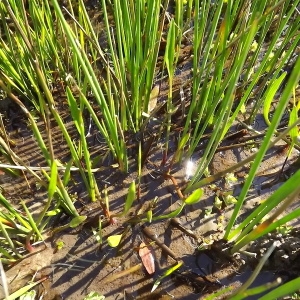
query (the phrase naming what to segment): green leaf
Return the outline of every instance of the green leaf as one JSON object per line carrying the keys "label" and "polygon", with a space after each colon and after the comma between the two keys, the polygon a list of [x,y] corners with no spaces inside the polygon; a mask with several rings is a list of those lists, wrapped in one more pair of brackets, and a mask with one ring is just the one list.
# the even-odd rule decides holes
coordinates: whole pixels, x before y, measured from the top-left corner
{"label": "green leaf", "polygon": [[72,166],[73,162],[73,159],[72,159],[67,163],[66,168],[64,172],[63,179],[63,185],[66,186],[67,186],[70,179],[70,170]]}
{"label": "green leaf", "polygon": [[282,73],[280,77],[272,82],[271,86],[270,86],[268,91],[266,97],[263,110],[264,119],[268,126],[271,124],[269,118],[269,114],[272,101],[275,95],[281,84],[287,73],[285,72],[283,73]]}
{"label": "green leaf", "polygon": [[175,26],[174,19],[172,19],[169,25],[169,29],[167,39],[166,49],[164,58],[167,69],[170,76],[173,75],[173,71],[174,67],[173,65],[174,61],[175,45]]}
{"label": "green leaf", "polygon": [[246,109],[245,104],[241,104],[240,112],[243,114],[247,113],[246,112]]}
{"label": "green leaf", "polygon": [[43,240],[42,234],[41,233],[37,226],[38,226],[29,210],[28,209],[24,201],[21,201],[21,205],[22,205],[28,218],[28,220],[32,228],[32,230],[34,230],[39,238],[42,240]]}
{"label": "green leaf", "polygon": [[79,124],[80,116],[80,111],[76,102],[76,100],[73,95],[72,92],[68,86],[66,90],[67,94],[67,97],[68,103],[70,107],[71,113],[74,123],[76,126],[78,131],[81,132],[81,125]]}
{"label": "green leaf", "polygon": [[188,197],[184,200],[184,203],[188,205],[191,205],[197,203],[201,198],[203,194],[203,190],[202,189],[198,189],[196,190]]}
{"label": "green leaf", "polygon": [[115,235],[111,236],[107,238],[107,243],[108,241],[109,246],[113,247],[117,247],[119,244],[121,240],[122,236],[123,235]]}
{"label": "green leaf", "polygon": [[123,215],[127,214],[129,210],[132,206],[132,204],[135,198],[136,194],[136,188],[135,181],[134,181],[130,184],[126,200]]}
{"label": "green leaf", "polygon": [[61,209],[57,208],[57,209],[47,211],[45,215],[48,216],[55,216],[61,212]]}
{"label": "green leaf", "polygon": [[69,225],[71,228],[75,228],[76,227],[86,220],[87,216],[76,216],[78,217],[74,217],[71,221]]}
{"label": "green leaf", "polygon": [[226,203],[226,205],[235,204],[237,203],[237,199],[233,196],[229,194],[225,196],[224,200]]}
{"label": "green leaf", "polygon": [[35,282],[29,284],[21,288],[12,294],[7,297],[6,300],[14,300],[20,297],[25,293],[29,291],[31,289],[38,284],[42,282],[48,278],[43,278]]}
{"label": "green leaf", "polygon": [[188,133],[184,135],[181,139],[179,143],[178,150],[184,149],[183,148],[189,139],[190,137],[190,133]]}
{"label": "green leaf", "polygon": [[29,230],[31,230],[32,229],[30,223],[26,219],[22,217],[22,215],[18,213],[18,212],[7,200],[0,192],[0,202],[1,206],[5,207],[21,224]]}
{"label": "green leaf", "polygon": [[297,278],[286,283],[273,290],[262,297],[258,299],[260,300],[277,299],[287,295],[291,295],[294,292],[298,291],[300,288],[300,277]]}
{"label": "green leaf", "polygon": [[[278,279],[272,282],[269,282],[265,284],[252,288],[248,289],[241,293],[239,293],[231,298],[229,299],[233,300],[237,300],[246,299],[250,297],[250,295],[252,299],[254,295],[258,295],[264,293],[264,295],[267,291],[276,287],[280,284],[281,279],[279,277]],[[213,299],[215,299],[214,297]],[[270,297],[269,299],[271,299]]]}
{"label": "green leaf", "polygon": [[[249,171],[248,176],[239,195],[238,201],[232,214],[228,224],[225,231],[224,239],[230,240],[237,234],[233,232],[237,229],[231,230],[234,224],[248,192],[251,186],[253,181],[261,162],[271,143],[272,138],[275,132],[277,127],[280,122],[286,106],[290,98],[293,89],[295,85],[299,80],[300,75],[299,71],[300,65],[300,60],[299,56],[291,73],[284,89],[282,93],[273,117],[271,124],[265,134],[265,137],[262,143],[258,152],[256,153],[255,158]],[[292,125],[298,125],[297,123]]]}
{"label": "green leaf", "polygon": [[[282,185],[269,197],[260,205],[248,216],[235,229],[230,232],[229,240],[235,237],[236,243],[240,240],[245,238],[249,238],[250,232],[253,228],[259,224],[263,218],[267,215],[277,206],[282,203],[283,204],[286,198],[290,197],[289,196],[295,188],[299,186],[300,176],[300,169],[292,176]],[[293,213],[297,213],[297,209],[292,211]],[[272,225],[276,223],[276,220]],[[282,223],[278,225],[282,225]],[[237,237],[235,236],[240,235]]]}
{"label": "green leaf", "polygon": [[[291,112],[290,113],[288,126],[290,126],[297,121],[298,115],[298,108],[294,105]],[[297,144],[298,132],[298,128],[296,126],[292,129],[291,129],[289,133],[292,140],[292,144],[290,148],[289,155],[292,149],[292,147],[296,142]]]}
{"label": "green leaf", "polygon": [[153,218],[153,220],[159,220],[173,218],[177,216],[182,210],[186,204],[184,201],[179,208],[174,211],[170,213],[165,215],[161,215]]}
{"label": "green leaf", "polygon": [[36,294],[35,290],[30,290],[32,291],[27,292],[20,297],[19,300],[35,300]]}
{"label": "green leaf", "polygon": [[48,195],[49,199],[52,199],[54,194],[56,190],[57,176],[58,175],[57,164],[55,160],[53,160],[51,168],[51,175],[48,190]]}
{"label": "green leaf", "polygon": [[221,296],[232,291],[233,289],[234,291],[234,286],[228,286],[230,287],[223,288],[219,291],[213,293],[209,295],[204,299],[206,300],[210,300],[221,299],[225,299],[220,297]]}
{"label": "green leaf", "polygon": [[190,137],[190,133],[185,134],[183,137],[182,137],[180,141],[177,149],[174,155],[174,161],[177,162],[179,161],[182,155],[183,149],[186,144],[188,141]]}
{"label": "green leaf", "polygon": [[147,218],[147,220],[150,224],[152,221],[153,215],[152,210],[148,210],[146,214]]}
{"label": "green leaf", "polygon": [[56,240],[56,246],[57,250],[61,250],[65,245],[65,244],[62,240],[58,240],[57,242]]}
{"label": "green leaf", "polygon": [[170,275],[184,264],[182,263],[184,262],[180,261],[174,266],[173,266],[164,272],[163,275],[160,276],[155,282],[152,288],[151,293],[155,291],[158,286],[164,278]]}
{"label": "green leaf", "polygon": [[93,291],[89,293],[84,299],[85,300],[105,300],[105,296],[99,294],[99,293]]}

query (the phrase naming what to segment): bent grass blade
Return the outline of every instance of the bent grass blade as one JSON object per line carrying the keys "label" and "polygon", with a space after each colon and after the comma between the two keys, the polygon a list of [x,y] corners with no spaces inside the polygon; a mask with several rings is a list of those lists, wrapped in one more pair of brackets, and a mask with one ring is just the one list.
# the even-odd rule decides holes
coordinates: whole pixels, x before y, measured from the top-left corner
{"label": "bent grass blade", "polygon": [[155,282],[151,290],[151,293],[155,291],[163,279],[169,276],[173,273],[183,265],[183,261],[179,261],[178,263],[177,261],[177,264],[173,266],[164,272],[163,275],[160,276]]}

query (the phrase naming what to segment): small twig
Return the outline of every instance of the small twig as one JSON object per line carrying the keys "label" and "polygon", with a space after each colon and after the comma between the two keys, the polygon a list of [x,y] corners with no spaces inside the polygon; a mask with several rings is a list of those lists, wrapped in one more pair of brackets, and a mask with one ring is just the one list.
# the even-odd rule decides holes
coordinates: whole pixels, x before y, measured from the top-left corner
{"label": "small twig", "polygon": [[171,225],[176,228],[178,229],[187,235],[193,238],[194,238],[197,242],[198,238],[191,230],[187,229],[183,226],[182,225],[177,218],[172,218],[170,221],[170,225]]}
{"label": "small twig", "polygon": [[175,253],[168,247],[164,244],[159,241],[151,231],[149,228],[144,225],[142,225],[141,228],[143,233],[150,239],[156,242],[156,243],[162,250],[165,253],[171,257],[175,260],[177,261],[178,259],[176,257]]}
{"label": "small twig", "polygon": [[185,198],[182,193],[178,185],[176,180],[173,176],[168,173],[167,173],[163,175],[165,178],[170,179],[175,187],[175,189],[177,193],[180,198],[180,199],[184,199]]}
{"label": "small twig", "polygon": [[258,142],[252,141],[254,142],[249,142],[241,143],[225,146],[218,147],[215,152],[215,153],[224,151],[228,150],[242,147],[247,146],[258,145],[258,147],[261,143],[262,142]]}
{"label": "small twig", "polygon": [[135,272],[140,270],[142,267],[142,263],[140,263],[130,268],[119,272],[107,277],[100,281],[102,285],[105,284],[112,282],[120,278]]}
{"label": "small twig", "polygon": [[67,267],[67,270],[80,271],[82,272],[85,267],[81,266],[76,266],[76,263],[71,264],[63,263],[58,263],[50,265],[52,266],[59,267],[59,266],[63,267]]}

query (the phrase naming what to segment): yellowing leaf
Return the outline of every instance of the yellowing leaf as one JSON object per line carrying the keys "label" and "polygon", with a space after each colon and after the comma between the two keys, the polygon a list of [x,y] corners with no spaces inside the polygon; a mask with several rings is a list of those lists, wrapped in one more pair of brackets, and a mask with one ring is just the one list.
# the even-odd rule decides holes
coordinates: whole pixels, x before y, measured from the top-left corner
{"label": "yellowing leaf", "polygon": [[147,112],[148,114],[151,113],[152,110],[156,107],[157,101],[158,96],[160,91],[160,87],[159,85],[155,85],[150,94],[150,97],[148,107],[148,112]]}
{"label": "yellowing leaf", "polygon": [[109,246],[113,247],[117,247],[119,244],[121,240],[122,236],[123,235],[114,235],[109,237],[108,237],[107,241],[109,245]]}

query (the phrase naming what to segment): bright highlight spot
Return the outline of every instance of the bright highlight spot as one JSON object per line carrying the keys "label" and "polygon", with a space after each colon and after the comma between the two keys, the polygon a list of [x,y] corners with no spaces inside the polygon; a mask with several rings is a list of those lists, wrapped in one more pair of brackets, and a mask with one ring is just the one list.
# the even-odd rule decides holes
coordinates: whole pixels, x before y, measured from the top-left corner
{"label": "bright highlight spot", "polygon": [[185,179],[187,180],[195,174],[195,165],[193,161],[192,160],[188,160],[186,164],[186,174]]}

